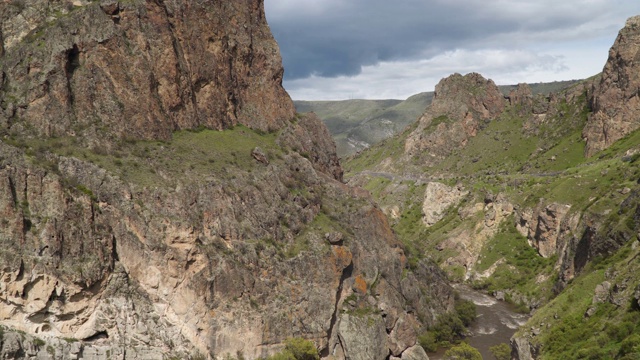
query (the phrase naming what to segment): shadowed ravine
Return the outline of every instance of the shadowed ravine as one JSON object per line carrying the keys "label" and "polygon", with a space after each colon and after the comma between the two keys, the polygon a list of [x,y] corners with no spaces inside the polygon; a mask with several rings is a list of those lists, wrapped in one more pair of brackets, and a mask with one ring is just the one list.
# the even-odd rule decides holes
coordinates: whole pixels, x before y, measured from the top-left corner
{"label": "shadowed ravine", "polygon": [[[476,291],[464,286],[455,286],[456,289],[462,298],[472,301],[477,307],[477,320],[469,329],[471,336],[467,339],[470,345],[479,350],[484,359],[492,359],[494,358],[489,348],[502,343],[509,343],[509,341],[519,326],[523,325],[527,321],[528,316],[514,311],[514,307],[503,301],[499,301],[494,298]],[[442,359],[444,354],[444,349],[436,353],[430,353],[428,357],[432,360]]]}

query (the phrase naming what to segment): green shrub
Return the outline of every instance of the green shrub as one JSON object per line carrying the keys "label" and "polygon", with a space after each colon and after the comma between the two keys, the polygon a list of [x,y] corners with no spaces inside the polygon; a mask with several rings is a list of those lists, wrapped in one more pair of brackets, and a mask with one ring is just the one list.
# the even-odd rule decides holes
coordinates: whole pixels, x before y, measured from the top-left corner
{"label": "green shrub", "polygon": [[510,360],[511,358],[511,349],[509,345],[505,343],[501,343],[501,344],[494,346],[490,347],[490,350],[496,360]]}
{"label": "green shrub", "polygon": [[426,332],[424,333],[418,337],[418,342],[421,347],[427,352],[436,352],[438,349],[438,344],[436,340],[435,335],[431,332]]}
{"label": "green shrub", "polygon": [[476,305],[471,301],[463,299],[457,299],[455,302],[455,309],[459,318],[465,326],[468,326],[475,321],[477,315],[476,310]]}
{"label": "green shrub", "polygon": [[36,347],[41,347],[45,345],[46,343],[45,341],[39,338],[34,338],[33,343]]}
{"label": "green shrub", "polygon": [[[630,336],[623,341],[622,341],[618,356],[622,358],[636,359],[640,358],[640,334],[635,334]],[[630,357],[627,355],[635,355],[638,357]]]}
{"label": "green shrub", "polygon": [[453,347],[445,352],[444,357],[445,360],[484,360],[478,350],[472,347],[466,343],[462,343]]}
{"label": "green shrub", "polygon": [[425,351],[430,352],[435,352],[441,343],[454,343],[463,339],[466,331],[466,327],[473,323],[476,318],[476,307],[473,302],[458,298],[455,301],[455,311],[450,313],[443,314],[438,317],[436,324],[429,328],[428,331],[419,336],[418,341]]}
{"label": "green shrub", "polygon": [[318,351],[315,346],[311,341],[300,338],[293,338],[285,340],[285,349],[281,352],[273,355],[266,360],[319,360],[320,358]]}

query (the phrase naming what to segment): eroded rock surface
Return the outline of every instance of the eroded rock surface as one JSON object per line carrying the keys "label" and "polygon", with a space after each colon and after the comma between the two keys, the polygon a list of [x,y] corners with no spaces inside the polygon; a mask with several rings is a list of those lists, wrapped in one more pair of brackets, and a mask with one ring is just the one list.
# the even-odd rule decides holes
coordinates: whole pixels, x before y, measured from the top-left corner
{"label": "eroded rock surface", "polygon": [[462,198],[469,193],[460,186],[451,187],[438,182],[428,182],[425,192],[425,195],[422,208],[423,214],[423,221],[426,226],[432,226],[440,220],[446,215],[446,210],[452,206],[458,204]]}
{"label": "eroded rock surface", "polygon": [[3,3],[1,15],[4,53],[0,68],[0,95],[3,99],[0,120],[4,133],[27,134],[42,136],[78,135],[90,143],[103,142],[108,138],[169,139],[172,131],[203,126],[220,130],[239,123],[260,130],[280,129],[295,115],[293,104],[281,85],[283,71],[278,48],[266,22],[262,0],[239,3],[218,1],[188,2],[165,0],[156,2],[107,0],[88,2],[22,0]]}
{"label": "eroded rock surface", "polygon": [[599,82],[594,88],[592,100],[593,113],[589,116],[589,120],[583,132],[583,136],[587,142],[585,153],[589,157],[597,152],[608,147],[616,141],[640,127],[640,96],[638,92],[640,85],[639,57],[640,31],[640,16],[636,16],[627,20],[625,27],[621,30],[614,44],[610,50],[608,60],[604,68]]}
{"label": "eroded rock surface", "polygon": [[528,238],[530,244],[536,248],[541,256],[545,257],[549,257],[562,252],[565,243],[560,240],[577,227],[578,218],[574,217],[568,218],[569,212],[572,206],[563,204],[553,203],[547,205],[542,202],[536,208],[530,209],[525,209],[520,215],[516,227],[520,233]]}
{"label": "eroded rock surface", "polygon": [[426,165],[433,165],[448,155],[455,149],[466,145],[470,137],[476,136],[478,129],[501,114],[505,106],[504,97],[492,80],[488,80],[476,73],[471,73],[466,75],[454,74],[440,81],[436,86],[433,102],[419,120],[417,128],[409,134],[405,143],[404,152],[407,157],[418,158]]}
{"label": "eroded rock surface", "polygon": [[[279,52],[266,24],[262,2],[97,1],[53,2],[26,0],[2,3],[1,101],[0,184],[0,323],[11,328],[7,334],[23,331],[26,337],[7,336],[0,349],[3,357],[24,358],[66,353],[67,358],[97,358],[156,359],[163,356],[224,358],[228,353],[255,360],[280,350],[285,339],[299,336],[313,341],[324,356],[342,358],[386,358],[391,350],[402,355],[422,326],[431,325],[438,314],[453,310],[453,293],[440,270],[426,259],[411,268],[382,211],[374,204],[366,191],[344,185],[335,146],[323,124],[313,114],[296,118],[291,101],[281,86],[282,72]],[[245,152],[233,152],[222,166],[222,155],[191,148],[172,149],[188,153],[179,172],[153,153],[174,146],[174,130],[228,129],[238,124],[246,125],[225,141],[241,141],[259,135],[270,148],[249,144]],[[126,154],[124,143],[138,144],[137,153]],[[58,141],[65,143],[69,151],[56,151]]]}

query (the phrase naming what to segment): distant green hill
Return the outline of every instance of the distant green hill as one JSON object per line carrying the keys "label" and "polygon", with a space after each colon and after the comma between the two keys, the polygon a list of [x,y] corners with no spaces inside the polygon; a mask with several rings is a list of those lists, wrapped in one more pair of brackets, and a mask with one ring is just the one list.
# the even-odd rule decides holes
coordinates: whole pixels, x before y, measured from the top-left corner
{"label": "distant green hill", "polygon": [[294,101],[297,111],[302,113],[313,111],[325,122],[336,143],[339,156],[343,157],[353,154],[396,134],[418,118],[430,103],[433,97],[433,92],[416,94],[405,100],[354,100],[332,101]]}
{"label": "distant green hill", "polygon": [[[390,99],[386,100],[363,100],[359,99],[338,101],[305,101],[301,100],[293,101],[299,113],[314,112],[323,120],[328,127],[336,143],[339,157],[345,157],[367,148],[402,131],[405,127],[417,120],[431,102],[434,96],[434,92],[424,92],[412,96],[405,100]],[[558,91],[578,81],[560,81],[558,82],[530,84],[533,94],[546,94]],[[510,90],[515,89],[517,85],[498,86],[504,95],[508,95]]]}

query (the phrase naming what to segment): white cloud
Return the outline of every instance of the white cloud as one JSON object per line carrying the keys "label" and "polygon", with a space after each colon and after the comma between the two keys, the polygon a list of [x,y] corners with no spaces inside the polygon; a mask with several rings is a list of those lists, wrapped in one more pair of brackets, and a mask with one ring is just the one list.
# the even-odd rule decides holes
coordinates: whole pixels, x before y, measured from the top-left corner
{"label": "white cloud", "polygon": [[515,84],[521,82],[540,82],[586,78],[599,72],[602,68],[607,55],[606,49],[602,49],[602,56],[596,58],[587,56],[592,50],[586,48],[578,47],[574,49],[564,48],[566,56],[558,53],[539,53],[529,50],[518,50],[498,49],[468,50],[460,49],[448,52],[426,60],[383,62],[373,66],[363,66],[360,75],[348,77],[326,78],[314,76],[306,79],[286,81],[285,85],[293,99],[316,100],[345,99],[351,98],[380,99],[390,98],[403,99],[420,92],[432,91],[437,83],[443,78],[455,72],[462,73],[477,72],[499,84]]}
{"label": "white cloud", "polygon": [[500,84],[577,79],[593,75],[601,71],[615,37],[627,18],[640,12],[640,0],[401,0],[393,2],[381,0],[265,0],[267,15],[282,52],[285,69],[285,86],[294,99],[395,98],[403,98],[421,91],[431,91],[440,79],[454,72],[465,73],[476,71]]}

